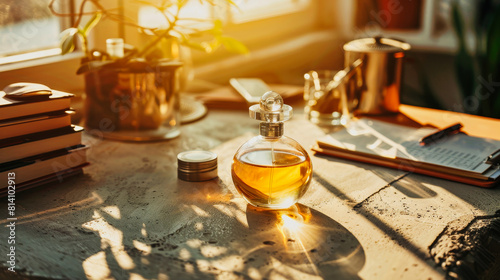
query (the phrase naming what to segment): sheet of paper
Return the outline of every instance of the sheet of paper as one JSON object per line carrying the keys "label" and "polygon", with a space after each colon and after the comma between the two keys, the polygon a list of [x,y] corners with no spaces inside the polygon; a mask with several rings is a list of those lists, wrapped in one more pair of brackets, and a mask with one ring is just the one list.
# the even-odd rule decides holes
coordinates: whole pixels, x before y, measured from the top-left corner
{"label": "sheet of paper", "polygon": [[317,141],[320,142],[325,142],[330,145],[345,149],[392,158],[401,158],[430,163],[478,173],[483,173],[491,166],[483,161],[492,153],[500,148],[500,141],[489,139],[473,137],[463,134],[456,134],[426,146],[420,146],[418,142],[420,138],[438,130],[431,128],[421,128],[419,129],[397,125],[375,120],[365,118],[354,122],[351,122],[347,128],[337,132],[328,135],[324,138]]}

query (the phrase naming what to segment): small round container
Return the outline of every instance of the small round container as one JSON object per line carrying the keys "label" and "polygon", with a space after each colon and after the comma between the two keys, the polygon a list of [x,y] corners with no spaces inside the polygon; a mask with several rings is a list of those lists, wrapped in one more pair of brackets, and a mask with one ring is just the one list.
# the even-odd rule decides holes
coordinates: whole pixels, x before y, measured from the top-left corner
{"label": "small round container", "polygon": [[205,181],[213,179],[218,176],[217,164],[217,156],[215,153],[208,151],[200,151],[197,150],[193,151],[188,151],[182,152],[177,155],[178,163],[178,178],[185,181],[196,182]]}

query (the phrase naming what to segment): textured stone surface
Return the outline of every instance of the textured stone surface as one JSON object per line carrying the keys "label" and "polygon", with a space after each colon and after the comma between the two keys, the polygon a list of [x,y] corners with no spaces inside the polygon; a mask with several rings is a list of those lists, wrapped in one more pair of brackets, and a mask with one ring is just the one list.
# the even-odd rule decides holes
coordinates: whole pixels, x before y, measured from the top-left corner
{"label": "textured stone surface", "polygon": [[[211,111],[204,119],[182,127],[182,136],[167,142],[140,144],[105,141],[86,136],[85,141],[93,146],[87,154],[91,165],[85,169],[85,174],[58,184],[17,194],[17,272],[23,275],[60,279],[334,279],[435,279],[444,278],[444,272],[435,265],[429,254],[429,248],[449,224],[461,219],[466,224],[477,216],[493,214],[500,206],[500,189],[483,189],[381,167],[321,156],[313,156],[314,177],[309,190],[297,206],[282,212],[263,212],[248,206],[234,188],[230,175],[230,165],[237,148],[257,133],[258,123],[248,118],[246,112],[226,111]],[[192,183],[176,180],[176,153],[191,149],[214,150],[219,156],[219,178],[204,183]],[[324,132],[298,115],[285,125],[285,133],[307,148]],[[1,241],[0,251],[6,252],[7,244]],[[1,236],[7,236],[6,228],[2,227]]]}

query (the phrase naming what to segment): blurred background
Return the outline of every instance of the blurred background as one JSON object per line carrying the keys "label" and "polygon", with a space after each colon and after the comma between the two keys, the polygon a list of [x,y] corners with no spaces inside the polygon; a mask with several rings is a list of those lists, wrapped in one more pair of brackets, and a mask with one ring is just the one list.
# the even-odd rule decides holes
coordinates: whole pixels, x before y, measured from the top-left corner
{"label": "blurred background", "polygon": [[[182,16],[200,20],[192,29],[192,40],[203,40],[203,30],[211,30],[214,20],[221,23],[225,34],[242,42],[249,50],[249,54],[236,54],[221,48],[209,53],[184,46],[179,47],[180,57],[186,65],[186,91],[199,92],[227,84],[230,77],[259,77],[269,83],[303,84],[303,74],[310,70],[330,69],[341,70],[344,64],[343,44],[353,39],[380,36],[404,40],[413,46],[406,58],[401,99],[402,103],[500,118],[500,75],[499,71],[500,53],[500,1],[488,0],[472,1],[450,0],[358,0],[352,1],[330,0],[245,0],[215,1],[189,0],[182,10]],[[40,82],[53,88],[78,93],[83,92],[84,85],[82,77],[75,74],[83,54],[77,52],[60,56],[59,33],[74,24],[74,13],[86,0],[63,1],[37,0],[2,0],[0,6],[0,87],[19,81]],[[99,4],[121,17],[150,28],[168,28],[168,22],[147,4],[168,4],[168,0],[101,0]],[[106,39],[120,37],[132,46],[141,46],[150,39],[150,35],[138,31],[136,26],[124,24],[110,18],[103,18],[89,36],[89,44],[93,49],[104,50]],[[51,2],[58,13],[72,15],[63,17],[56,16],[47,8]],[[89,4],[88,13],[96,8]]]}

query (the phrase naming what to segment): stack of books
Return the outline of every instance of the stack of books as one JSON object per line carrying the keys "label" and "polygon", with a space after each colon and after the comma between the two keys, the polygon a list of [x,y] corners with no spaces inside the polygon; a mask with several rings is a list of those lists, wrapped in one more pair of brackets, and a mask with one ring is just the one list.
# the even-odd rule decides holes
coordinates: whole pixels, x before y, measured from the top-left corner
{"label": "stack of books", "polygon": [[16,191],[50,183],[59,182],[70,176],[82,173],[82,168],[87,164],[86,151],[87,147],[81,143],[82,127],[71,124],[71,115],[70,100],[73,95],[68,93],[52,90],[44,96],[33,98],[25,98],[11,97],[5,88],[4,91],[0,91],[0,196],[5,196],[8,191],[8,186],[15,184]]}

